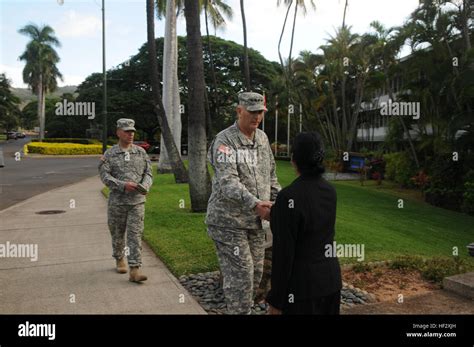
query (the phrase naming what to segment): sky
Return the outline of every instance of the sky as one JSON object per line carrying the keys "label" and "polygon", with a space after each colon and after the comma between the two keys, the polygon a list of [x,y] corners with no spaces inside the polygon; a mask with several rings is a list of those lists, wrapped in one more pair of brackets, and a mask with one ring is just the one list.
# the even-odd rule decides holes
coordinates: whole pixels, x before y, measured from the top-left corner
{"label": "sky", "polygon": [[[57,51],[61,59],[58,66],[65,79],[59,85],[78,85],[91,73],[102,71],[102,23],[101,0],[64,0],[62,5],[56,0],[0,0],[0,73],[5,73],[15,87],[26,87],[22,80],[23,62],[18,59],[25,49],[28,38],[18,33],[18,29],[30,23],[41,25],[46,24],[53,28],[61,44]],[[145,0],[105,0],[106,46],[106,65],[109,69],[122,63],[137,53],[139,48],[146,42],[146,23]],[[278,42],[286,12],[284,4],[277,8],[277,0],[245,0],[245,7],[249,47],[259,51],[267,60],[278,61]],[[314,0],[316,11],[308,5],[308,14],[297,16],[293,56],[304,50],[317,51],[342,23],[343,9],[345,0]],[[376,19],[387,27],[402,25],[409,15],[418,6],[418,0],[349,0],[345,23],[352,27],[353,32],[361,34],[370,31],[369,23]],[[235,12],[233,18],[227,21],[226,28],[217,30],[217,36],[243,44],[243,34],[239,0],[226,0]],[[289,50],[292,20],[292,15],[282,43],[282,54],[287,58]],[[158,38],[164,34],[164,21],[155,20],[155,34]],[[178,35],[186,35],[186,30],[184,17],[179,17],[178,22]],[[200,32],[206,33],[203,21]]]}

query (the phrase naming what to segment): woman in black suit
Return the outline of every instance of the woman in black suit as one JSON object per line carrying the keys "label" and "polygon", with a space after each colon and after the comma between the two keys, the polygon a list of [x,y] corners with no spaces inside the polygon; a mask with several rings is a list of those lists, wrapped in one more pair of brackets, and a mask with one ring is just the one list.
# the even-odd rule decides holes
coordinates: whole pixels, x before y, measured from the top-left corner
{"label": "woman in black suit", "polygon": [[333,245],[335,230],[336,206],[336,191],[322,176],[324,152],[320,135],[314,132],[297,134],[292,147],[292,163],[299,176],[291,185],[281,190],[271,211],[271,228],[273,236],[271,289],[267,297],[269,308],[269,314],[339,314],[340,300],[340,292],[342,285],[340,267],[337,257],[326,257],[325,252],[325,245]]}

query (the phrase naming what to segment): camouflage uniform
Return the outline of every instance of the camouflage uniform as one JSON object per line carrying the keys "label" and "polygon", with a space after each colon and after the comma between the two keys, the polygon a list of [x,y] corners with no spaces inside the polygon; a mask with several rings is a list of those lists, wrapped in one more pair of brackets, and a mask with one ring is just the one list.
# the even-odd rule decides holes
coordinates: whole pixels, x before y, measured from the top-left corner
{"label": "camouflage uniform", "polygon": [[224,282],[223,287],[226,299],[228,314],[249,314],[253,302],[253,298],[261,280],[263,271],[265,233],[262,227],[262,221],[253,209],[259,201],[274,201],[281,187],[278,183],[275,171],[275,163],[268,139],[265,133],[259,129],[256,130],[254,140],[248,139],[239,129],[236,123],[218,134],[209,148],[208,158],[215,171],[212,183],[212,193],[209,200],[206,221],[209,236],[214,240]]}
{"label": "camouflage uniform", "polygon": [[[118,260],[127,255],[129,266],[141,266],[141,239],[142,239],[146,197],[138,192],[134,191],[130,192],[125,191],[125,186],[126,182],[141,183],[148,191],[152,184],[152,166],[147,154],[144,149],[136,145],[132,145],[129,150],[124,150],[117,144],[105,152],[99,165],[99,171],[101,180],[110,190],[108,202],[108,224],[112,239],[113,257]],[[129,254],[125,253],[125,232],[127,235],[127,243]]]}

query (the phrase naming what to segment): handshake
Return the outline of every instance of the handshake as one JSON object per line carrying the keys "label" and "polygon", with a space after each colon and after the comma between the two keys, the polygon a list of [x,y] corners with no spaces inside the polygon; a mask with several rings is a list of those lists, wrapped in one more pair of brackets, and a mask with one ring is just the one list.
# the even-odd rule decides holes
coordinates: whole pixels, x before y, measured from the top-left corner
{"label": "handshake", "polygon": [[270,211],[272,207],[273,203],[274,202],[268,201],[261,201],[259,202],[258,202],[254,209],[257,214],[262,220],[266,220],[269,221],[270,219]]}

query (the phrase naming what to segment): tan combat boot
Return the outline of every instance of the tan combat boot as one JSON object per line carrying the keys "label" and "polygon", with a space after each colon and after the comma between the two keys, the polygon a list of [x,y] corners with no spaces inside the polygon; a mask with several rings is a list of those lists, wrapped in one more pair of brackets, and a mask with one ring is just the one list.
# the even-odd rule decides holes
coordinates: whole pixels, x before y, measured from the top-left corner
{"label": "tan combat boot", "polygon": [[135,267],[137,266],[133,267],[130,267],[130,276],[129,281],[133,282],[137,282],[146,281],[148,277],[140,273],[139,267]]}
{"label": "tan combat boot", "polygon": [[117,260],[116,261],[116,271],[121,274],[127,273],[127,265],[124,258],[122,258]]}

